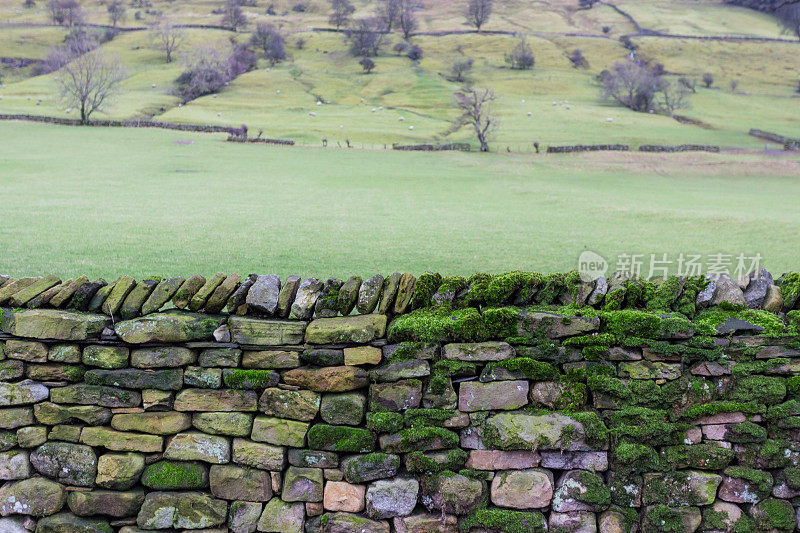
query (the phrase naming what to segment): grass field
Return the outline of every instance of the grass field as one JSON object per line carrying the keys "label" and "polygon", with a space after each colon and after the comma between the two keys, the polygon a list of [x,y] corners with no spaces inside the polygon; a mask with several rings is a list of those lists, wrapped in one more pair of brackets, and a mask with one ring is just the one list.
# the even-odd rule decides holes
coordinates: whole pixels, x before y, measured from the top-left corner
{"label": "grass field", "polygon": [[478,268],[494,272],[510,269],[563,270],[574,268],[579,254],[587,248],[611,258],[621,253],[761,253],[773,273],[796,268],[800,160],[798,156],[740,153],[675,155],[593,154],[580,156],[456,153],[423,153],[225,144],[223,136],[155,130],[79,128],[7,122],[0,124],[0,220],[0,271],[16,275],[53,272],[63,275],[112,276],[121,272],[150,275],[253,271],[323,276],[433,270],[466,274]]}

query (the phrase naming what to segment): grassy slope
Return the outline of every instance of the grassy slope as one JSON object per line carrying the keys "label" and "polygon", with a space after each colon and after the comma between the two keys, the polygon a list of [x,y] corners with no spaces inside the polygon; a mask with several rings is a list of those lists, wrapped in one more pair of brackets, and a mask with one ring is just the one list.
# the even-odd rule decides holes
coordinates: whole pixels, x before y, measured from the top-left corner
{"label": "grassy slope", "polygon": [[[465,53],[477,60],[472,82],[494,88],[500,97],[496,107],[502,121],[495,142],[500,150],[529,151],[534,140],[544,144],[611,142],[638,143],[703,143],[757,148],[761,142],[746,135],[751,127],[775,130],[789,136],[800,136],[800,109],[793,91],[797,81],[797,52],[800,46],[794,43],[716,42],[649,37],[635,39],[645,57],[664,63],[674,81],[680,75],[699,77],[706,71],[715,74],[716,88],[699,90],[684,114],[711,125],[712,130],[681,124],[666,117],[636,114],[600,100],[595,74],[627,55],[615,37],[633,31],[630,24],[607,6],[577,11],[573,0],[534,2],[511,0],[500,2],[487,29],[526,32],[538,60],[534,72],[514,72],[505,68],[503,57],[516,41],[510,36],[465,35],[413,38],[425,50],[425,58],[417,67],[387,51],[375,61],[379,66],[372,75],[362,75],[356,60],[348,56],[340,35],[307,31],[309,27],[326,27],[326,2],[313,0],[310,13],[292,13],[288,0],[275,1],[278,17],[264,17],[264,7],[246,9],[252,21],[270,18],[291,34],[289,52],[293,60],[267,71],[266,65],[237,79],[216,97],[208,96],[179,107],[170,85],[182,68],[179,62],[168,66],[151,46],[146,32],[127,33],[103,46],[123,59],[130,72],[123,93],[109,109],[107,117],[126,118],[156,114],[165,120],[230,125],[247,124],[252,130],[317,146],[322,138],[343,144],[347,138],[357,145],[378,147],[395,142],[469,139],[467,130],[448,135],[453,112],[450,108],[451,94],[459,87],[445,78],[452,61]],[[777,26],[769,16],[721,5],[716,0],[681,0],[667,4],[656,0],[618,1],[619,5],[634,14],[644,26],[683,34],[704,35],[724,34],[779,37]],[[0,111],[70,116],[54,93],[52,75],[23,80],[16,76],[1,91]],[[0,32],[0,55],[41,58],[63,32],[54,28],[3,28]],[[152,10],[168,13],[179,23],[218,24],[220,16],[210,14],[219,1],[155,1]],[[420,31],[465,30],[459,2],[435,2],[423,12]],[[46,22],[44,9],[19,10],[17,0],[0,0],[0,13],[11,22]],[[217,30],[190,30],[190,41],[225,39],[232,34]],[[566,55],[577,47],[583,50],[590,64],[589,70],[571,68]],[[86,1],[91,21],[104,24],[107,17],[101,5]],[[135,20],[131,8],[127,25],[145,25],[152,17]],[[727,90],[730,79],[739,80],[739,90],[734,94]],[[309,42],[302,51],[294,45],[300,36]],[[611,26],[610,38],[603,38],[600,28]],[[316,106],[318,95],[332,105]],[[578,32],[597,37],[577,37]]]}
{"label": "grassy slope", "polygon": [[397,269],[419,273],[426,269],[466,274],[479,267],[491,271],[521,268],[547,271],[572,269],[581,251],[587,248],[606,254],[630,253],[761,252],[774,272],[796,268],[800,158],[739,154],[668,156],[633,154],[596,154],[564,157],[497,154],[401,153],[396,152],[230,145],[219,136],[153,130],[85,129],[8,122],[0,124],[0,143],[4,153],[1,176],[0,271],[18,275],[47,272],[109,276],[122,271],[138,275],[208,273],[218,271],[297,273],[308,275],[365,275]]}

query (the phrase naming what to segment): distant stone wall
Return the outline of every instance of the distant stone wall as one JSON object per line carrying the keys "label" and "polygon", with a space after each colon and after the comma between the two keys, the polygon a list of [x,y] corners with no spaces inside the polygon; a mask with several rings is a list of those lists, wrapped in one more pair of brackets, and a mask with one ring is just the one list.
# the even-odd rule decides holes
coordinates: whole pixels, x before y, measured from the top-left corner
{"label": "distant stone wall", "polygon": [[[149,120],[91,120],[87,126],[114,127],[129,127],[156,128],[198,132],[215,133],[234,133],[236,128],[224,126],[190,124],[174,123]],[[76,126],[82,125],[80,119],[72,119],[26,114],[0,114],[0,120],[21,120],[54,124]]]}
{"label": "distant stone wall", "polygon": [[531,272],[443,277],[434,273],[322,281],[297,277],[217,275],[137,280],[124,276],[111,283],[58,277],[0,278],[0,529],[4,533],[138,533],[145,531],[319,533],[594,532],[793,531],[800,506],[800,276],[794,272],[775,279],[763,269],[743,279],[670,277],[657,283],[618,276],[586,283],[575,273],[543,275]]}
{"label": "distant stone wall", "polygon": [[392,150],[409,151],[471,151],[471,145],[468,143],[449,143],[445,144],[420,144],[408,145],[392,144]]}
{"label": "distant stone wall", "polygon": [[638,147],[640,152],[663,152],[670,153],[694,151],[719,152],[720,148],[719,146],[707,145],[642,145]]}
{"label": "distant stone wall", "polygon": [[630,151],[630,145],[618,144],[601,144],[599,145],[578,145],[556,146],[548,146],[547,153],[571,153],[578,152],[601,151]]}

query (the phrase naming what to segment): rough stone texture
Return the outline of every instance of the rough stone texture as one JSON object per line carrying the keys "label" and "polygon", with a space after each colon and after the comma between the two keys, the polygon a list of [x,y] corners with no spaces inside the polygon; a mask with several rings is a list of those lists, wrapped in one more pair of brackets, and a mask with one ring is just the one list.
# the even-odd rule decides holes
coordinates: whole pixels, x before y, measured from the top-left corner
{"label": "rough stone texture", "polygon": [[553,495],[553,480],[548,471],[536,469],[512,470],[499,472],[491,482],[491,499],[494,504],[503,507],[508,507],[518,509],[537,509],[547,507],[551,502]]}
{"label": "rough stone texture", "polygon": [[363,387],[368,384],[368,376],[365,371],[356,367],[343,366],[339,367],[313,368],[302,368],[294,369],[284,373],[282,377],[287,384],[318,392],[345,392]]}
{"label": "rough stone texture", "polygon": [[275,388],[266,388],[259,399],[258,409],[266,415],[280,418],[304,421],[312,421],[320,409],[321,395],[315,392],[306,390],[286,390]]}
{"label": "rough stone texture", "polygon": [[236,437],[233,441],[232,449],[233,447],[232,458],[233,462],[241,465],[264,470],[278,472],[282,471],[285,465],[285,450],[283,447],[252,441]]}
{"label": "rough stone texture", "polygon": [[310,424],[303,422],[270,417],[259,416],[255,418],[252,431],[252,438],[254,441],[263,442],[279,446],[288,446],[300,448],[305,446],[306,435]]}
{"label": "rough stone texture", "polygon": [[211,339],[214,331],[220,326],[220,320],[211,316],[195,313],[172,312],[157,313],[134,319],[117,323],[115,327],[115,332],[123,341],[133,344],[139,344],[151,342],[185,342]]}
{"label": "rough stone texture", "polygon": [[281,318],[288,318],[302,280],[297,276],[290,275],[285,279],[278,296],[278,301],[275,314]]}
{"label": "rough stone texture", "polygon": [[52,515],[60,510],[66,502],[66,493],[63,485],[41,477],[35,477],[27,479],[8,483],[0,487],[0,516],[7,516],[13,514],[19,514],[39,517]]}
{"label": "rough stone texture", "polygon": [[123,454],[106,454],[99,457],[97,465],[97,476],[95,481],[98,486],[109,489],[118,490],[126,490],[131,488],[136,485],[145,467],[144,456],[137,453],[125,453]]}
{"label": "rough stone texture", "polygon": [[227,438],[219,436],[212,436],[197,432],[189,432],[176,435],[170,439],[164,452],[164,458],[185,461],[201,461],[216,464],[222,464],[230,461],[230,444]]}
{"label": "rough stone texture", "polygon": [[[706,530],[717,509],[757,531],[786,531],[796,526],[799,491],[796,476],[799,408],[795,404],[800,351],[795,348],[794,276],[772,282],[763,272],[734,282],[740,294],[743,287],[758,310],[704,311],[720,287],[715,280],[689,326],[679,317],[636,311],[661,308],[665,288],[676,288],[668,306],[689,312],[694,299],[690,280],[669,280],[652,286],[613,278],[610,291],[595,297],[594,310],[604,309],[601,321],[504,305],[590,301],[599,284],[575,284],[570,277],[515,274],[453,278],[437,293],[433,274],[417,282],[408,274],[385,279],[329,281],[317,321],[283,320],[292,305],[288,280],[265,297],[275,309],[259,309],[245,301],[259,276],[231,276],[181,291],[162,284],[137,283],[119,303],[128,281],[68,280],[29,300],[38,310],[69,315],[39,324],[29,336],[3,332],[0,343],[0,505],[2,525],[33,531],[37,522],[23,513],[53,517],[39,523],[40,533],[142,533],[156,527],[172,531],[379,532],[456,532],[468,519],[474,533],[507,528],[622,533],[629,518],[643,531]],[[171,311],[119,322],[119,313],[131,316],[158,294],[155,310],[165,306],[171,293],[186,308],[203,298],[206,311],[227,310],[220,316]],[[68,294],[83,295],[78,308],[119,306],[116,328],[105,315],[84,335],[83,314],[52,309],[53,303],[69,306]],[[3,308],[3,328],[41,319],[41,315]],[[408,319],[396,313],[431,300],[430,291],[456,308],[421,309]],[[368,315],[351,316],[363,295]],[[757,287],[757,276],[772,283],[764,290]]]}
{"label": "rough stone texture", "polygon": [[274,345],[293,345],[300,344],[303,340],[304,332],[306,328],[305,323],[301,322],[274,320],[266,320],[244,317],[233,316],[227,321],[233,341],[245,345],[269,346]]}
{"label": "rough stone texture", "polygon": [[459,395],[459,410],[466,412],[498,410],[512,410],[525,406],[528,402],[529,383],[525,380],[519,381],[502,381],[490,383],[466,382],[461,385]]}
{"label": "rough stone texture", "polygon": [[283,501],[278,498],[273,498],[264,505],[264,509],[258,521],[258,531],[269,533],[304,533],[305,516],[304,505],[301,503],[291,503]]}
{"label": "rough stone texture", "polygon": [[312,318],[316,302],[322,293],[324,283],[316,278],[306,278],[299,284],[294,301],[291,305],[290,319],[307,320]]}
{"label": "rough stone texture", "polygon": [[465,467],[479,470],[496,470],[527,469],[539,466],[541,459],[540,453],[533,451],[510,451],[488,450],[471,450]]}
{"label": "rough stone texture", "polygon": [[227,503],[223,500],[215,499],[199,492],[182,492],[178,493],[162,492],[150,492],[146,497],[137,517],[137,525],[144,529],[162,529],[171,528],[198,529],[219,526],[225,522],[227,511]]}
{"label": "rough stone texture", "polygon": [[70,443],[48,442],[35,449],[30,456],[31,463],[38,473],[65,484],[90,487],[94,484],[97,473],[97,457],[93,449],[88,446]]}
{"label": "rough stone texture", "polygon": [[363,485],[356,485],[345,482],[328,481],[325,486],[323,503],[325,511],[339,511],[355,513],[363,511],[365,507],[365,499],[366,487]]}
{"label": "rough stone texture", "polygon": [[446,359],[475,362],[485,362],[500,361],[512,358],[515,354],[514,350],[508,343],[502,342],[491,341],[480,343],[460,343],[446,344],[443,348],[443,357]]}
{"label": "rough stone texture", "polygon": [[312,344],[361,343],[366,343],[384,335],[387,323],[386,316],[378,314],[360,315],[348,317],[324,318],[313,320],[306,329],[305,342]]}
{"label": "rough stone texture", "polygon": [[108,316],[47,309],[37,309],[8,313],[4,313],[2,317],[2,331],[7,334],[25,338],[55,339],[72,341],[83,340],[98,336],[103,329],[110,321]]}
{"label": "rough stone texture", "polygon": [[268,472],[251,468],[246,468],[230,465],[211,465],[209,477],[211,492],[215,497],[230,500],[259,501],[266,501],[270,499],[273,493],[271,483],[271,478]]}
{"label": "rough stone texture", "polygon": [[362,394],[356,393],[340,393],[338,394],[327,394],[322,396],[320,411],[321,418],[327,423],[335,425],[359,425],[363,420],[366,404],[366,399]]}
{"label": "rough stone texture", "polygon": [[375,519],[384,519],[399,516],[407,516],[412,512],[417,503],[419,488],[419,482],[415,479],[398,477],[390,480],[379,480],[369,484],[365,495],[366,514]]}
{"label": "rough stone texture", "polygon": [[95,490],[90,492],[76,491],[70,492],[67,499],[67,505],[74,514],[80,516],[88,516],[105,515],[116,518],[135,517],[144,501],[145,493],[141,490],[125,492],[102,490]]}
{"label": "rough stone texture", "polygon": [[369,314],[374,312],[378,304],[380,298],[384,280],[383,276],[379,275],[375,275],[362,283],[358,293],[357,310],[359,314]]}
{"label": "rough stone texture", "polygon": [[285,471],[281,497],[286,502],[319,502],[323,501],[323,474],[321,469],[311,468],[304,468],[291,466]]}
{"label": "rough stone texture", "polygon": [[[500,413],[487,419],[486,424],[497,432],[497,446],[506,450],[539,448],[546,449],[562,448],[568,451],[591,451],[592,447],[585,442],[585,431],[581,423],[567,416],[555,413],[544,415],[530,415],[511,413]],[[567,430],[570,437],[569,442],[562,442],[562,437],[567,426],[573,429]]]}

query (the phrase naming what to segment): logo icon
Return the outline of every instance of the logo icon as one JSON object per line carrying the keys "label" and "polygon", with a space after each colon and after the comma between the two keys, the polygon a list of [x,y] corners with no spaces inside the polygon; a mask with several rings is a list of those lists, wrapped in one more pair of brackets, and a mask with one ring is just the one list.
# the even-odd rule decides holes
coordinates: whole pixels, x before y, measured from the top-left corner
{"label": "logo icon", "polygon": [[588,283],[592,282],[605,275],[608,269],[609,265],[605,258],[594,252],[588,250],[581,253],[578,260],[578,270],[581,280]]}

